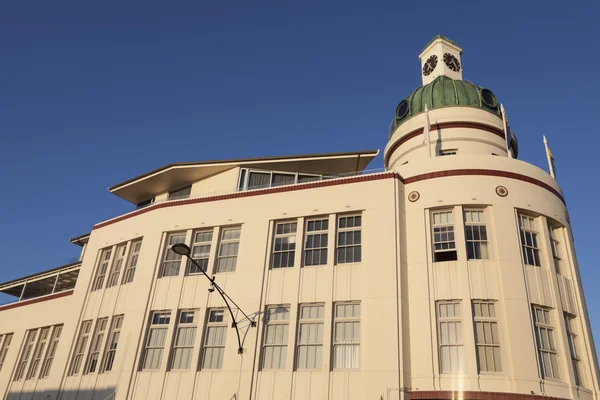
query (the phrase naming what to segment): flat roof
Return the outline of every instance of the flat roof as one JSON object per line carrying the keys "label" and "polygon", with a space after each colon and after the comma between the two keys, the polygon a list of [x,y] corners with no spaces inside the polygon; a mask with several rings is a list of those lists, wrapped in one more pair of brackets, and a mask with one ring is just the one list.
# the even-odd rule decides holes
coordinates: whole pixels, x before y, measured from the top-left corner
{"label": "flat roof", "polygon": [[81,246],[82,248],[84,243],[85,245],[88,241],[91,234],[91,232],[89,232],[69,239],[70,242],[72,243]]}
{"label": "flat roof", "polygon": [[251,158],[189,162],[172,163],[109,187],[110,192],[134,204],[163,192],[209,177],[236,167],[251,166],[291,172],[330,174],[339,174],[362,171],[372,159],[378,155],[379,150],[364,150],[353,152],[344,152]]}
{"label": "flat roof", "polygon": [[18,284],[23,283],[28,280],[38,278],[42,278],[43,276],[58,272],[80,265],[82,261],[77,261],[54,268],[46,270],[33,274],[18,278],[5,282],[0,283],[0,291],[4,290],[8,287]]}

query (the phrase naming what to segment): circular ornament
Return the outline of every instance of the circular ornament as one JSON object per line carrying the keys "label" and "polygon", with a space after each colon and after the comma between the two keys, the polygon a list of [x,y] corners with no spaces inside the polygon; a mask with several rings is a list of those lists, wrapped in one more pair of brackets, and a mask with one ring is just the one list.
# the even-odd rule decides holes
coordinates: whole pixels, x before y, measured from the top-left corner
{"label": "circular ornament", "polygon": [[505,197],[508,195],[508,191],[506,187],[502,186],[497,186],[495,190],[497,195],[501,197]]}
{"label": "circular ornament", "polygon": [[409,110],[409,106],[407,100],[402,100],[398,106],[396,112],[397,118],[399,119],[403,119],[401,118],[405,117]]}
{"label": "circular ornament", "polygon": [[420,195],[418,191],[412,191],[408,196],[408,200],[411,202],[416,202],[420,197]]}
{"label": "circular ornament", "polygon": [[497,100],[493,93],[489,90],[487,89],[483,89],[481,93],[482,100],[485,104],[491,108],[496,108],[497,106]]}

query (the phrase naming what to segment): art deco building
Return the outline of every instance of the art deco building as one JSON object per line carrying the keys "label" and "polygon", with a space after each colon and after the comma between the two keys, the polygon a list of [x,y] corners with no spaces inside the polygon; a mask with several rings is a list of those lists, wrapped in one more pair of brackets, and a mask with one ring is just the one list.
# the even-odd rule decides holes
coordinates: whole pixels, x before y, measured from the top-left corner
{"label": "art deco building", "polygon": [[[89,233],[70,240],[82,249],[80,261],[0,285],[0,291],[16,299],[0,307],[0,394],[7,399],[253,399],[368,400],[429,399],[536,400],[547,398],[597,400],[599,391],[597,361],[565,201],[556,180],[539,168],[518,159],[517,137],[504,125],[500,105],[492,91],[462,79],[461,50],[455,43],[438,35],[420,54],[423,84],[397,105],[384,154],[384,168],[376,173],[365,169],[378,151],[181,163],[171,164],[113,186],[109,192],[137,206],[133,211],[96,224]],[[206,271],[231,298],[232,313],[202,271]],[[194,263],[171,249],[177,242],[189,245]]]}

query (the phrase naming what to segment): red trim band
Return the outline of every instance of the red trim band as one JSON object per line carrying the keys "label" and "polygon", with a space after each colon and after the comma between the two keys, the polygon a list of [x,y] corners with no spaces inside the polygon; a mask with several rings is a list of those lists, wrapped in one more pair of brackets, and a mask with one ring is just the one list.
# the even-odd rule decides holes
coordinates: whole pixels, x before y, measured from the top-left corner
{"label": "red trim band", "polygon": [[434,391],[409,391],[409,400],[449,400],[453,399],[472,400],[564,400],[561,398],[553,397],[544,395],[528,394],[501,392],[471,391],[461,391],[459,392],[438,390]]}
{"label": "red trim band", "polygon": [[10,309],[29,305],[37,303],[55,299],[67,296],[72,295],[74,290],[65,291],[45,296],[30,299],[18,302],[7,304],[0,307],[0,311],[2,311]]}
{"label": "red trim band", "polygon": [[505,171],[481,169],[459,169],[455,170],[439,171],[414,176],[406,178],[404,178],[404,183],[407,184],[425,180],[444,177],[472,175],[487,176],[493,176],[514,179],[533,184],[547,190],[555,195],[565,204],[566,203],[561,193],[548,184],[533,178],[521,174]]}
{"label": "red trim band", "polygon": [[[468,128],[487,131],[505,139],[505,135],[503,131],[487,125],[469,122],[451,122],[447,123],[443,123],[431,125],[430,130],[439,130],[453,128]],[[400,146],[409,140],[423,133],[424,128],[418,128],[405,135],[396,142],[385,155],[384,164],[387,168],[391,154]]]}
{"label": "red trim band", "polygon": [[362,175],[350,178],[343,179],[319,181],[298,185],[277,187],[259,190],[239,192],[215,196],[188,199],[177,201],[159,203],[153,206],[149,206],[144,208],[99,224],[95,225],[93,230],[97,229],[158,209],[169,207],[218,201],[246,197],[250,197],[276,193],[290,192],[295,191],[323,187],[340,185],[368,181],[372,181],[397,177],[401,179],[397,173],[393,172],[369,175]]}

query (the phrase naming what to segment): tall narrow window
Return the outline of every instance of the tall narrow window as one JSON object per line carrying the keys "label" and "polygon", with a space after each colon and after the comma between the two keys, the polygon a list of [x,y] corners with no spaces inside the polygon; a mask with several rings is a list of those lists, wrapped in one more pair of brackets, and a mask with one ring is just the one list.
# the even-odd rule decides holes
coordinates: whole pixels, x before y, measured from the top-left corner
{"label": "tall narrow window", "polygon": [[536,229],[536,222],[534,218],[526,215],[519,214],[522,251],[522,255],[524,264],[534,266],[541,266],[537,238],[538,233]]}
{"label": "tall narrow window", "polygon": [[442,373],[451,373],[462,372],[464,368],[463,334],[462,327],[461,306],[460,301],[441,301],[437,303],[438,313],[438,322],[439,350],[440,368]]}
{"label": "tall narrow window", "polygon": [[555,267],[556,274],[563,274],[562,259],[562,250],[560,240],[561,236],[560,235],[561,228],[554,228],[549,225],[549,233],[553,258]]}
{"label": "tall narrow window", "polygon": [[571,358],[571,362],[573,369],[574,374],[575,382],[577,386],[583,386],[582,376],[580,367],[581,361],[579,354],[578,341],[575,326],[575,317],[565,314],[565,323],[567,331],[568,340]]}
{"label": "tall narrow window", "polygon": [[334,306],[334,313],[333,366],[336,369],[356,369],[360,367],[360,327],[361,305],[357,302],[350,302],[348,303],[336,303]]}
{"label": "tall narrow window", "polygon": [[40,331],[37,343],[33,355],[31,364],[28,371],[26,379],[29,380],[34,379],[37,375],[40,364],[48,343],[50,334],[51,327],[43,327]]}
{"label": "tall narrow window", "polygon": [[196,332],[196,328],[197,322],[195,310],[184,310],[180,312],[176,335],[173,346],[172,369],[190,369]]}
{"label": "tall narrow window", "polygon": [[495,306],[495,302],[491,301],[475,301],[473,304],[475,328],[475,337],[479,372],[502,372],[500,340],[497,317]]}
{"label": "tall narrow window", "polygon": [[70,375],[77,375],[80,371],[81,366],[89,338],[92,324],[92,320],[83,321],[81,326],[78,339],[76,343],[75,349],[71,365]]}
{"label": "tall narrow window", "polygon": [[96,276],[93,283],[92,287],[92,291],[101,289],[103,287],[104,281],[108,268],[112,252],[112,248],[102,250],[100,257],[100,262],[96,272]]}
{"label": "tall narrow window", "polygon": [[337,263],[347,263],[360,262],[362,258],[361,239],[361,232],[362,220],[361,215],[353,215],[349,216],[342,216],[338,217],[337,248]]}
{"label": "tall narrow window", "polygon": [[108,322],[108,317],[97,319],[95,330],[93,337],[91,342],[90,349],[88,356],[87,366],[85,369],[85,373],[94,373],[97,369],[100,356],[100,353]]}
{"label": "tall narrow window", "polygon": [[106,346],[104,359],[103,363],[103,367],[101,372],[108,372],[112,371],[116,354],[119,338],[124,316],[122,315],[118,315],[113,317],[111,327],[109,332],[108,341]]}
{"label": "tall narrow window", "polygon": [[14,379],[16,381],[23,379],[25,374],[26,368],[32,354],[38,331],[37,329],[27,331],[25,342],[21,355],[16,371]]}
{"label": "tall narrow window", "polygon": [[194,263],[189,262],[189,274],[199,274],[203,271],[207,272],[211,245],[213,234],[213,230],[207,231],[194,232],[191,254],[191,257],[200,265],[201,269],[197,267]]}
{"label": "tall narrow window", "polygon": [[227,317],[224,309],[210,309],[208,312],[208,317],[205,329],[206,329],[205,334],[203,351],[202,368],[205,369],[218,369],[222,368],[227,332]]}
{"label": "tall narrow window", "polygon": [[226,228],[221,231],[221,239],[219,245],[217,264],[216,268],[216,272],[233,272],[236,268],[241,230],[240,226],[233,228]]}
{"label": "tall narrow window", "polygon": [[434,256],[434,262],[451,261],[457,260],[457,254],[455,242],[454,222],[453,213],[450,209],[441,211],[432,212],[432,221]]}
{"label": "tall narrow window", "polygon": [[279,268],[294,267],[296,240],[297,222],[284,222],[282,223],[276,223],[271,266],[274,269]]}
{"label": "tall narrow window", "polygon": [[112,265],[106,287],[108,288],[117,285],[118,283],[120,272],[125,259],[126,245],[121,245],[116,247],[116,253]]}
{"label": "tall narrow window", "polygon": [[304,266],[323,265],[327,264],[328,230],[328,219],[319,219],[317,220],[308,220],[306,226],[306,232],[304,256]]}
{"label": "tall narrow window", "polygon": [[10,334],[6,334],[2,335],[2,343],[0,347],[0,371],[1,371],[12,340],[13,334],[14,333],[8,333]]}
{"label": "tall narrow window", "polygon": [[134,277],[142,242],[143,241],[139,240],[135,241],[131,244],[131,248],[126,268],[124,274],[122,284],[124,284],[132,282]]}
{"label": "tall narrow window", "polygon": [[168,200],[172,200],[185,199],[189,197],[191,193],[191,185],[180,189],[169,192],[168,199]]}
{"label": "tall narrow window", "polygon": [[40,374],[39,378],[42,379],[48,377],[56,352],[58,344],[62,331],[63,325],[56,325],[53,330],[48,347],[44,360]]}
{"label": "tall narrow window", "polygon": [[178,276],[181,263],[182,255],[175,253],[172,249],[172,245],[179,243],[185,243],[185,233],[178,233],[169,235],[167,242],[162,265],[161,277]]}
{"label": "tall narrow window", "polygon": [[310,304],[306,305],[301,305],[299,322],[297,352],[297,369],[314,369],[321,368],[322,364],[324,321],[324,305],[320,304]]}
{"label": "tall narrow window", "polygon": [[489,259],[488,248],[487,227],[486,227],[484,210],[478,210],[464,210],[465,234],[467,255],[467,259]]}
{"label": "tall narrow window", "polygon": [[170,311],[155,311],[152,315],[151,324],[148,333],[144,352],[143,369],[158,369],[160,368],[168,331],[168,326],[170,322]]}
{"label": "tall narrow window", "polygon": [[533,315],[535,326],[536,339],[538,348],[538,354],[542,377],[543,378],[560,379],[558,366],[557,351],[554,338],[554,329],[551,323],[550,316],[550,310],[539,306],[533,306]]}
{"label": "tall narrow window", "polygon": [[290,306],[286,305],[279,305],[277,306],[269,306],[267,310],[265,322],[265,336],[263,348],[263,360],[262,369],[283,369],[286,367],[288,334],[289,326]]}

